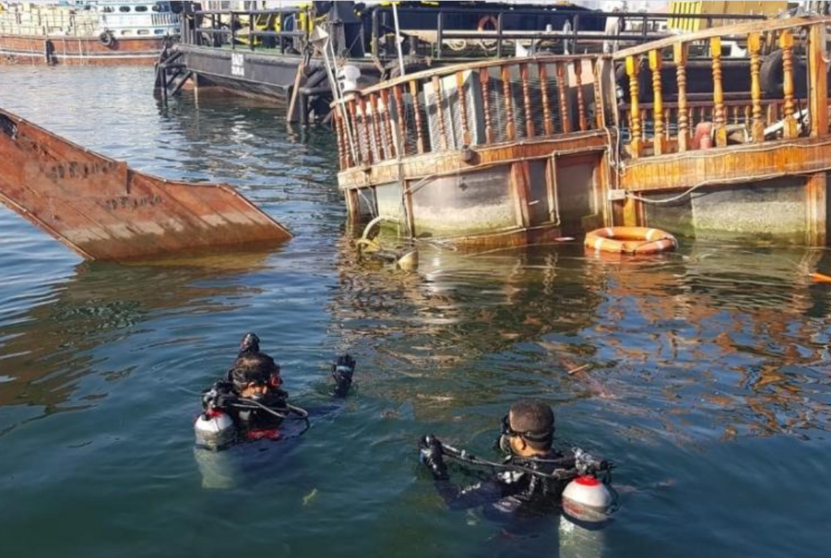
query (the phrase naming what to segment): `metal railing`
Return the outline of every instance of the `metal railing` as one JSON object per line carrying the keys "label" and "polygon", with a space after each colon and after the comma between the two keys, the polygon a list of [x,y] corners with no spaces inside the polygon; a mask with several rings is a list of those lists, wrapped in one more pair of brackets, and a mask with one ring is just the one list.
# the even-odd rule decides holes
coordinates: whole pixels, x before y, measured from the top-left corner
{"label": "metal railing", "polygon": [[[655,32],[656,28],[665,27],[670,20],[700,20],[711,26],[716,23],[728,23],[766,19],[763,15],[741,14],[680,14],[645,12],[633,13],[562,9],[555,6],[535,9],[515,9],[495,7],[486,9],[480,8],[475,11],[456,8],[398,8],[399,18],[403,23],[410,17],[428,18],[427,29],[435,29],[435,39],[432,43],[430,52],[418,53],[418,38],[425,33],[405,26],[400,33],[410,40],[410,54],[424,54],[440,59],[458,49],[453,47],[451,41],[479,41],[481,54],[487,57],[503,57],[508,47],[519,41],[535,41],[564,53],[576,53],[583,49],[598,51],[603,43],[614,44],[621,42],[642,43],[668,36],[669,32]],[[375,7],[371,17],[372,40],[371,51],[375,58],[395,58],[392,7]],[[480,18],[478,28],[472,27],[461,28],[448,22],[454,18],[462,19],[466,17]],[[620,24],[615,32],[604,32],[605,18],[616,18]],[[379,45],[388,38],[385,56],[380,54]],[[526,29],[528,18],[533,18],[537,29]],[[546,25],[552,25],[552,30],[544,30]],[[630,31],[622,30],[625,26],[632,27]],[[492,29],[484,29],[486,24]]]}
{"label": "metal railing", "polygon": [[[294,39],[299,39],[305,44],[308,40],[308,31],[300,29],[300,16],[308,17],[308,9],[302,8],[237,11],[233,10],[220,10],[187,12],[181,14],[181,43],[218,48],[228,47],[235,49],[239,47],[254,50],[261,48],[277,48],[284,54]],[[258,21],[264,21],[279,30],[258,29]],[[274,39],[272,43],[261,39]],[[287,26],[292,29],[286,31]]]}

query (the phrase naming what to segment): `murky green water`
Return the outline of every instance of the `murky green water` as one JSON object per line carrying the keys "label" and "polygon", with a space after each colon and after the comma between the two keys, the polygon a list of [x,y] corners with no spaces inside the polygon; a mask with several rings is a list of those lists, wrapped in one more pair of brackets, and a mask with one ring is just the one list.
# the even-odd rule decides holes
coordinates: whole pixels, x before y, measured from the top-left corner
{"label": "murky green water", "polygon": [[[587,556],[827,556],[831,406],[831,288],[807,282],[804,269],[831,270],[826,251],[753,249],[685,241],[679,254],[646,262],[607,262],[585,257],[579,244],[481,254],[425,253],[415,275],[359,265],[347,242],[342,204],[336,187],[334,143],[325,131],[289,136],[279,111],[246,100],[184,98],[162,111],[149,95],[150,69],[43,69],[2,67],[0,71],[0,105],[91,148],[165,177],[231,182],[291,229],[297,237],[275,253],[236,255],[161,267],[86,263],[6,209],[0,215],[0,556],[17,557],[267,556],[272,557],[555,556],[576,550]],[[556,517],[534,537],[513,538],[473,513],[447,512],[416,465],[415,440],[427,431],[487,454],[501,416],[512,401],[527,395],[543,397],[556,407],[560,437],[617,460],[621,508],[612,525],[596,536],[581,539],[560,531]],[[198,409],[198,392],[230,364],[241,334],[253,329],[282,364],[287,386],[299,404],[325,402],[327,358],[346,349],[359,359],[359,388],[343,408],[315,425],[300,442],[250,445],[229,456],[237,474],[235,489],[206,490],[192,450],[192,421]],[[566,371],[586,364],[591,369],[571,376]]]}

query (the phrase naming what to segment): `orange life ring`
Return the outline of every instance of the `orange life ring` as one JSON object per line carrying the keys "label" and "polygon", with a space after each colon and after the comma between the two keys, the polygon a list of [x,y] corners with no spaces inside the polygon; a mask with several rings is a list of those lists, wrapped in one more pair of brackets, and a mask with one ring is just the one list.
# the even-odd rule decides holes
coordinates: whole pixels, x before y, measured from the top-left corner
{"label": "orange life ring", "polygon": [[674,236],[659,229],[644,227],[606,227],[589,232],[585,238],[584,244],[586,248],[598,251],[625,254],[652,254],[672,250],[677,247],[677,242]]}
{"label": "orange life ring", "polygon": [[477,28],[478,31],[481,32],[486,30],[485,26],[489,23],[493,26],[491,30],[498,30],[498,22],[497,18],[492,15],[485,15],[479,20]]}

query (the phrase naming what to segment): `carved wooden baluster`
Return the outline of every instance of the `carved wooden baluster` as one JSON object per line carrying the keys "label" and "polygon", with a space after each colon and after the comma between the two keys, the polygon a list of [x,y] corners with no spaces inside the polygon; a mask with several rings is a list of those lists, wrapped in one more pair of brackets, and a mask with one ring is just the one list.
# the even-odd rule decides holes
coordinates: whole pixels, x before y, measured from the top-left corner
{"label": "carved wooden baluster", "polygon": [[579,59],[574,61],[573,68],[575,76],[575,82],[578,106],[579,126],[581,131],[586,131],[588,128],[587,116],[582,85],[582,60]]}
{"label": "carved wooden baluster", "polygon": [[359,134],[358,143],[358,156],[362,165],[368,162],[368,158],[365,149],[368,143],[368,139],[359,103],[356,98],[353,97],[349,102],[349,110],[354,124],[353,129]]}
{"label": "carved wooden baluster", "polygon": [[663,136],[664,130],[663,107],[661,75],[662,59],[660,50],[651,50],[649,53],[649,65],[652,76],[653,102],[653,122],[654,130],[653,149],[655,155],[660,155],[664,153],[666,149],[665,141]]}
{"label": "carved wooden baluster", "polygon": [[393,137],[390,98],[388,89],[383,89],[380,93],[381,103],[382,129],[384,133],[384,139],[386,146],[387,158],[391,158],[395,157],[395,143]]}
{"label": "carved wooden baluster", "polygon": [[670,137],[670,131],[672,119],[672,112],[671,108],[664,109],[664,119],[665,127],[664,138],[667,144]]}
{"label": "carved wooden baluster", "polygon": [[511,91],[510,73],[508,65],[506,64],[501,67],[501,78],[503,89],[503,98],[505,106],[506,134],[508,141],[516,139],[516,131],[513,113],[513,99]]}
{"label": "carved wooden baluster", "polygon": [[565,67],[563,62],[557,62],[557,74],[558,96],[562,133],[567,133],[571,132],[571,123],[570,116],[568,111],[567,96],[566,90],[567,86]]}
{"label": "carved wooden baluster", "polygon": [[626,71],[629,79],[630,99],[630,111],[632,115],[630,150],[633,158],[638,158],[641,154],[641,116],[638,99],[639,95],[638,72],[639,68],[638,60],[633,56],[628,56],[625,63],[626,67]]}
{"label": "carved wooden baluster", "polygon": [[372,93],[369,97],[369,105],[365,113],[368,116],[371,111],[371,123],[370,128],[375,148],[374,151],[374,156],[376,160],[385,160],[385,155],[382,150],[382,135],[379,115],[378,100],[376,93]]}
{"label": "carved wooden baluster", "polygon": [[792,138],[797,136],[797,122],[794,116],[795,111],[794,94],[793,50],[793,35],[791,31],[784,29],[781,33],[779,43],[783,53],[783,81],[784,103],[783,111],[784,113],[784,132],[783,134],[785,138]]}
{"label": "carved wooden baluster", "polygon": [[433,87],[436,97],[436,104],[440,142],[440,149],[445,150],[449,148],[449,144],[447,140],[446,132],[445,117],[443,107],[444,103],[441,85],[441,81],[438,76],[433,76],[432,81]]}
{"label": "carved wooden baluster", "polygon": [[549,136],[554,134],[554,130],[548,93],[548,80],[546,67],[546,63],[538,63],[538,73],[540,82],[543,110],[544,126],[545,134]]}
{"label": "carved wooden baluster", "polygon": [[342,131],[337,113],[335,113],[333,120],[337,144],[338,149],[339,161],[339,165],[341,170],[346,168],[344,157],[344,146],[343,142]]}
{"label": "carved wooden baluster", "polygon": [[457,106],[460,116],[460,121],[462,130],[463,144],[469,146],[471,143],[471,136],[468,125],[467,102],[464,85],[465,80],[463,72],[456,72],[456,79],[458,102]]}
{"label": "carved wooden baluster", "polygon": [[758,33],[749,33],[747,43],[750,54],[751,89],[752,119],[751,134],[753,141],[758,143],[764,141],[764,125],[762,117],[762,96],[760,76],[761,62],[761,35]]}
{"label": "carved wooden baluster", "polygon": [[522,85],[524,108],[526,128],[526,137],[531,138],[535,136],[534,115],[533,109],[531,101],[529,75],[528,65],[525,62],[520,65],[520,72]]}
{"label": "carved wooden baluster", "polygon": [[403,98],[404,94],[403,85],[394,85],[393,92],[393,96],[396,108],[398,131],[398,143],[396,143],[396,151],[398,156],[402,157],[407,155],[408,140],[407,135],[407,119],[405,113],[405,106]]}
{"label": "carved wooden baluster", "polygon": [[416,140],[418,153],[421,154],[425,152],[425,147],[421,113],[418,102],[418,83],[414,80],[409,82],[411,96],[413,105],[416,130]]}
{"label": "carved wooden baluster", "polygon": [[481,85],[483,104],[485,127],[486,142],[490,144],[495,142],[494,133],[492,125],[492,119],[490,103],[490,92],[489,88],[490,82],[490,78],[487,67],[479,70],[479,77]]}
{"label": "carved wooden baluster", "polygon": [[727,145],[727,136],[725,122],[725,114],[721,57],[722,53],[721,42],[721,37],[712,37],[710,40],[714,94],[714,119],[715,143],[717,147],[722,147]]}
{"label": "carved wooden baluster", "polygon": [[673,47],[673,51],[674,61],[676,65],[676,73],[678,97],[678,148],[679,152],[684,152],[688,150],[689,146],[689,130],[690,130],[687,105],[687,85],[686,68],[688,48],[687,43],[676,43]]}

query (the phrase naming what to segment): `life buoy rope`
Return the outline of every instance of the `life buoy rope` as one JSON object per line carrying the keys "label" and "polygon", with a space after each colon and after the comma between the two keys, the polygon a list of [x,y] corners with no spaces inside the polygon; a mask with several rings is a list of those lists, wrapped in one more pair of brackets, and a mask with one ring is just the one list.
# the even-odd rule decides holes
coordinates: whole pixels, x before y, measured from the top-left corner
{"label": "life buoy rope", "polygon": [[584,243],[585,247],[597,251],[626,254],[651,254],[673,250],[677,247],[677,242],[674,236],[660,229],[644,227],[606,227],[589,232],[586,236]]}

